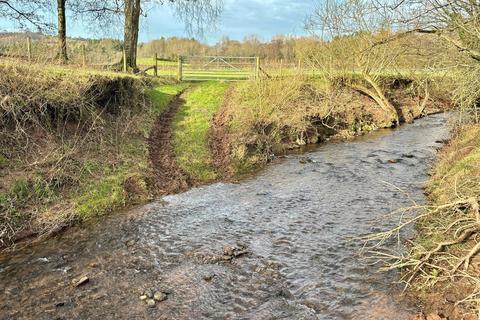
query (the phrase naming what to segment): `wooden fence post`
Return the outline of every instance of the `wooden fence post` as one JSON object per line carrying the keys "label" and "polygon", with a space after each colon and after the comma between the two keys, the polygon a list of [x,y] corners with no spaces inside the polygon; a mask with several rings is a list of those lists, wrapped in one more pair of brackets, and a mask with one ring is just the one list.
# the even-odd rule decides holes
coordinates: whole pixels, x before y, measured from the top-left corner
{"label": "wooden fence post", "polygon": [[32,59],[32,48],[31,37],[29,37],[31,36],[27,37],[27,52],[28,60],[31,61]]}
{"label": "wooden fence post", "polygon": [[258,80],[260,76],[260,57],[256,57],[256,65],[255,76],[255,80]]}
{"label": "wooden fence post", "polygon": [[127,71],[127,58],[126,51],[124,48],[123,53],[123,72],[126,73]]}
{"label": "wooden fence post", "polygon": [[183,61],[182,56],[179,56],[178,59],[178,70],[177,79],[178,81],[182,81],[183,79]]}
{"label": "wooden fence post", "polygon": [[82,63],[83,67],[86,67],[87,62],[86,53],[86,49],[85,44],[82,44]]}
{"label": "wooden fence post", "polygon": [[158,55],[159,54],[155,53],[154,58],[155,62],[154,60],[155,65],[154,70],[154,74],[157,78],[158,74]]}

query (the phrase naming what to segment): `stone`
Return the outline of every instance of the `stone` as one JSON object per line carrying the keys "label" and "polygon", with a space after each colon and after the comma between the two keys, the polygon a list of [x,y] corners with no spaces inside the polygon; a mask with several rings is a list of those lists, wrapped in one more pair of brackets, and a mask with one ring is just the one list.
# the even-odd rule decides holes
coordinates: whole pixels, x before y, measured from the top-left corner
{"label": "stone", "polygon": [[224,255],[229,256],[233,256],[234,254],[235,248],[230,246],[225,246],[224,249]]}
{"label": "stone", "polygon": [[238,251],[235,251],[234,254],[235,257],[239,257],[248,253],[248,251],[246,250],[242,250]]}
{"label": "stone", "polygon": [[155,300],[151,299],[147,300],[147,306],[150,307],[154,307],[156,303]]}
{"label": "stone", "polygon": [[165,293],[161,292],[155,292],[155,293],[153,297],[155,301],[159,301],[159,302],[163,301],[167,299],[167,295]]}
{"label": "stone", "polygon": [[140,300],[144,301],[147,300],[148,297],[146,295],[142,295],[141,297],[140,295]]}
{"label": "stone", "polygon": [[72,282],[72,284],[76,287],[82,286],[83,285],[89,282],[89,277],[85,276],[83,276],[78,279],[74,279]]}
{"label": "stone", "polygon": [[153,297],[153,292],[150,290],[146,290],[144,294],[149,298],[152,299]]}
{"label": "stone", "polygon": [[211,275],[207,275],[203,277],[204,280],[208,282],[212,281],[215,275],[213,274],[209,274]]}

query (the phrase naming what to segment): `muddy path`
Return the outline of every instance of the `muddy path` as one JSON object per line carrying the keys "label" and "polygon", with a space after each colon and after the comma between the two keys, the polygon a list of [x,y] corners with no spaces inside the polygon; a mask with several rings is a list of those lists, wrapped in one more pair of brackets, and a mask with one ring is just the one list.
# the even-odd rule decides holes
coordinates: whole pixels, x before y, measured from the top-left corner
{"label": "muddy path", "polygon": [[[424,202],[423,187],[430,163],[434,158],[438,142],[447,136],[446,115],[433,115],[396,130],[384,130],[351,141],[325,144],[304,154],[292,155],[277,161],[258,175],[236,184],[219,183],[192,189],[184,193],[165,197],[161,200],[121,215],[112,216],[89,226],[79,227],[35,246],[0,256],[0,319],[406,319],[417,310],[401,297],[401,288],[391,284],[397,273],[378,273],[375,268],[364,263],[359,255],[362,244],[349,238],[394,226],[399,219],[386,214],[394,209],[410,204],[411,199]],[[151,298],[156,292],[158,300]]]}
{"label": "muddy path", "polygon": [[173,149],[171,142],[172,136],[172,125],[174,117],[178,111],[185,102],[184,93],[182,93],[173,98],[167,109],[156,121],[149,139],[149,150],[150,160],[154,171],[154,175],[152,183],[156,186],[154,189],[158,190],[158,194],[164,195],[186,190],[188,187],[187,178],[177,165],[175,159]]}

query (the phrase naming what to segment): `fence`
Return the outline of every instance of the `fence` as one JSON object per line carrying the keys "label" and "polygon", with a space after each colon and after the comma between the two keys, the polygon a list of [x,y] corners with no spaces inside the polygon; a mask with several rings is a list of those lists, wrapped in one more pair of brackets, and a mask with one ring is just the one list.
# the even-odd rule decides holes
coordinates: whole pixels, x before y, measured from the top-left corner
{"label": "fence", "polygon": [[[4,36],[0,37],[0,57],[20,59],[35,63],[39,63],[51,65],[59,63],[58,54],[58,42],[56,38],[39,36],[35,37],[22,37],[15,35],[10,36]],[[92,68],[107,69],[114,65],[118,65],[122,57],[122,51],[120,45],[112,46],[113,41],[109,40],[86,40],[68,39],[68,64],[74,66],[80,66]]]}
{"label": "fence", "polygon": [[179,74],[182,80],[228,80],[232,81],[245,80],[253,80],[258,78],[259,74],[259,58],[255,57],[230,57],[214,56],[208,57],[189,56],[185,57],[181,57],[179,61]]}
{"label": "fence", "polygon": [[[179,80],[216,80],[233,81],[285,77],[302,74],[310,76],[318,76],[318,70],[313,66],[309,66],[299,61],[295,62],[279,60],[264,60],[257,57],[196,56],[186,56],[173,60],[159,57],[156,53],[152,56],[137,58],[137,64],[141,72],[150,76],[175,78]],[[120,64],[123,53],[120,41],[108,39],[102,40],[68,39],[68,65],[78,67],[86,67],[94,69],[118,71],[126,68]],[[54,37],[37,36],[29,37],[14,35],[0,37],[0,57],[7,57],[24,60],[45,65],[54,65],[59,63],[58,54],[58,40]]]}

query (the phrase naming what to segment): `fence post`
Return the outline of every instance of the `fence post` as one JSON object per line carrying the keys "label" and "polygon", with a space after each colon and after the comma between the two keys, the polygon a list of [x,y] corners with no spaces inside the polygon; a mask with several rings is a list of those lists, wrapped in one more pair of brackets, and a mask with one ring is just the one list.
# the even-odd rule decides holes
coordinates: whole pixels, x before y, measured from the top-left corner
{"label": "fence post", "polygon": [[127,58],[126,51],[124,48],[123,53],[123,72],[126,73],[127,71]]}
{"label": "fence post", "polygon": [[32,59],[32,47],[31,38],[29,35],[27,38],[27,50],[28,60],[31,61]]}
{"label": "fence post", "polygon": [[158,74],[158,55],[159,54],[155,53],[154,58],[155,62],[154,60],[155,65],[154,70],[154,74],[157,78]]}
{"label": "fence post", "polygon": [[87,61],[86,56],[86,49],[85,44],[82,44],[82,63],[83,67],[86,67],[87,62],[86,59]]}
{"label": "fence post", "polygon": [[183,77],[183,61],[182,56],[179,56],[178,59],[178,70],[177,79],[178,81],[182,81]]}
{"label": "fence post", "polygon": [[256,59],[256,66],[255,75],[255,79],[258,80],[260,76],[260,57],[257,56]]}

